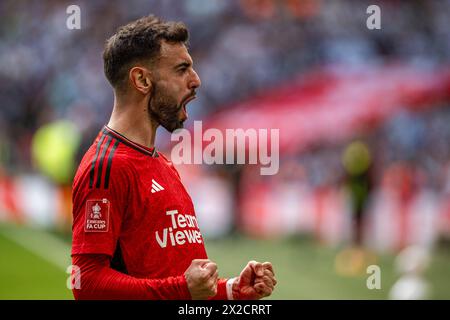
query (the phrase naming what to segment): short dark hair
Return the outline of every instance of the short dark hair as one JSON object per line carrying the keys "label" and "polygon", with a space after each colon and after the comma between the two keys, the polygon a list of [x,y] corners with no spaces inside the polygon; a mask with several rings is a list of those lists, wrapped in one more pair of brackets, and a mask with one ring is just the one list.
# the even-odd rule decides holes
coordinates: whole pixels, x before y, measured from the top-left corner
{"label": "short dark hair", "polygon": [[154,15],[150,15],[136,20],[118,28],[117,32],[107,40],[103,53],[104,69],[105,76],[114,88],[122,88],[128,76],[129,69],[133,66],[131,64],[142,61],[149,62],[160,55],[161,39],[170,42],[187,44],[189,34],[187,28],[184,23],[178,22],[166,22]]}

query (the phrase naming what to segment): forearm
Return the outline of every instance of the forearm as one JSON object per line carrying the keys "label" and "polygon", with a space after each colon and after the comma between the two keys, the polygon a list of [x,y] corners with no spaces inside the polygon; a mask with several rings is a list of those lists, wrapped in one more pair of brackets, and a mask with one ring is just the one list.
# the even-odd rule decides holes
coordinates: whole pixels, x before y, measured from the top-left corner
{"label": "forearm", "polygon": [[74,288],[73,292],[75,299],[86,300],[95,299],[99,300],[120,299],[136,300],[153,299],[191,299],[184,276],[172,277],[161,279],[143,279],[137,278],[115,271],[109,267],[109,258],[105,255],[73,255],[73,264],[79,267],[81,272],[80,285],[79,289]]}

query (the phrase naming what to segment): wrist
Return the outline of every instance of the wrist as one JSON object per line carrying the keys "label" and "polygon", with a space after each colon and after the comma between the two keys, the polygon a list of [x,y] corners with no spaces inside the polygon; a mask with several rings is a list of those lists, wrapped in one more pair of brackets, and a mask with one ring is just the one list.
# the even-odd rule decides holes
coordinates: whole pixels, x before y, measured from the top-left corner
{"label": "wrist", "polygon": [[176,280],[177,286],[181,296],[180,299],[187,300],[192,300],[192,294],[191,294],[186,275],[180,275],[175,278]]}
{"label": "wrist", "polygon": [[227,299],[230,300],[237,300],[237,288],[239,277],[235,277],[230,279],[226,282],[226,287]]}
{"label": "wrist", "polygon": [[217,280],[217,292],[215,296],[208,298],[208,300],[228,300],[229,298],[227,292],[227,283],[229,280],[230,279],[221,278]]}

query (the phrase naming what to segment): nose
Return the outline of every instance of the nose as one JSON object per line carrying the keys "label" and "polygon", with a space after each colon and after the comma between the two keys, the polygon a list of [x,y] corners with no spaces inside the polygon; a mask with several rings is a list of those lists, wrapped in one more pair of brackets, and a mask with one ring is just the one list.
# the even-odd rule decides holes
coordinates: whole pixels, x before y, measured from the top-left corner
{"label": "nose", "polygon": [[192,69],[192,74],[191,78],[189,82],[189,89],[192,90],[199,88],[201,85],[201,81],[198,75],[194,69]]}

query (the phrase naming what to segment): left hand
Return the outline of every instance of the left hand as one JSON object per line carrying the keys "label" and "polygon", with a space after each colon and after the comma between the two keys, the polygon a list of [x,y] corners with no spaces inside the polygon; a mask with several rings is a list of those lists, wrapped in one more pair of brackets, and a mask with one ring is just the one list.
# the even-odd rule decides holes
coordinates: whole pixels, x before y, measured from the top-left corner
{"label": "left hand", "polygon": [[271,262],[266,262],[262,263],[254,261],[250,261],[242,271],[239,277],[235,281],[233,285],[233,298],[241,300],[257,300],[271,295],[277,282]]}

